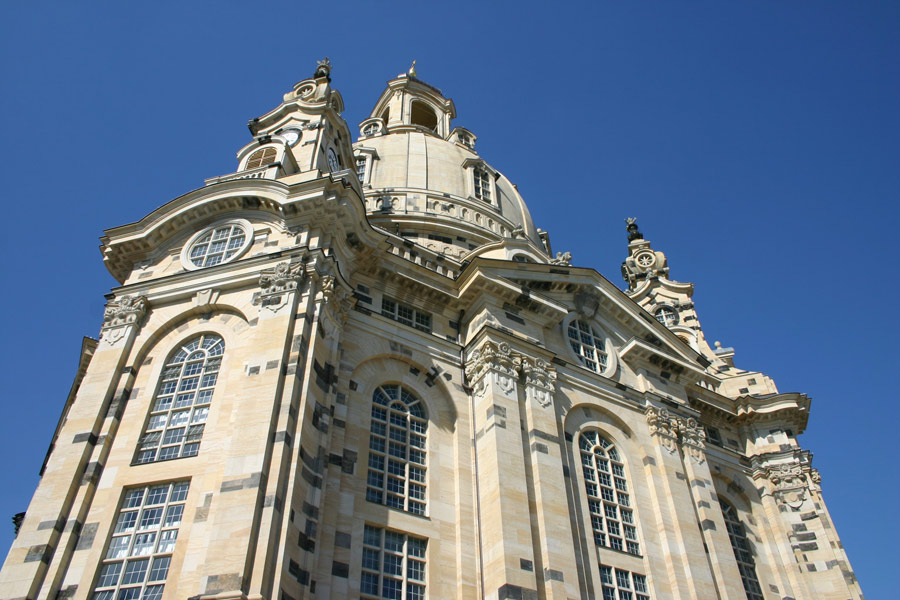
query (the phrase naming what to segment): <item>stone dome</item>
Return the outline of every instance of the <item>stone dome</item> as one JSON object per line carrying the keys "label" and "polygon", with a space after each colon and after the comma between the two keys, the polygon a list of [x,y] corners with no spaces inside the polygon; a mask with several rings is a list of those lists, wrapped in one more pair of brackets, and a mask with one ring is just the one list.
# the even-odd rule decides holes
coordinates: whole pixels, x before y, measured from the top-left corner
{"label": "stone dome", "polygon": [[463,258],[481,246],[514,239],[526,241],[538,258],[546,260],[547,249],[520,194],[509,180],[479,157],[475,148],[476,135],[461,127],[451,127],[451,120],[456,116],[453,102],[435,88],[411,75],[404,74],[389,82],[368,119],[360,123],[360,137],[354,147],[358,170],[366,199],[366,207],[372,223],[438,252],[457,258]]}

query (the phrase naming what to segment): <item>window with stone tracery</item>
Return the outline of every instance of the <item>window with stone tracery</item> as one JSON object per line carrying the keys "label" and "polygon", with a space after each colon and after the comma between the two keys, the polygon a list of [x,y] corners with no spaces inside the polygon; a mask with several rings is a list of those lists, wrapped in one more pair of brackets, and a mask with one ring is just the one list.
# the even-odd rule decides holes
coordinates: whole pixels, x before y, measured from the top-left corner
{"label": "window with stone tracery", "polygon": [[372,400],[366,500],[421,515],[426,513],[426,446],[427,416],[423,402],[409,390],[397,384],[384,384],[375,389]]}
{"label": "window with stone tracery", "polygon": [[625,472],[625,466],[615,445],[597,431],[587,430],[579,434],[579,449],[586,490],[588,510],[590,517],[594,541],[596,545],[637,555],[641,555],[636,520]]}
{"label": "window with stone tracery", "polygon": [[224,340],[215,334],[204,334],[192,339],[171,355],[163,368],[158,387],[152,402],[149,418],[144,433],[139,442],[135,459],[135,463],[146,463],[196,455],[206,423],[224,349]]}
{"label": "window with stone tracery", "polygon": [[742,581],[748,600],[763,600],[763,594],[756,574],[754,558],[748,540],[745,529],[734,507],[725,501],[720,499],[720,505],[733,550],[741,576]]}

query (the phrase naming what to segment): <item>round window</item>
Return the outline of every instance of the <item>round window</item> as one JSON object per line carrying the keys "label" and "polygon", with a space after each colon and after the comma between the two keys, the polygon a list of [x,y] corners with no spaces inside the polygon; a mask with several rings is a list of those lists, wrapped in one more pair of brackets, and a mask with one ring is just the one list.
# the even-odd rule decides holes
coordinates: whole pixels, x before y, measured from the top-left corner
{"label": "round window", "polygon": [[229,262],[237,258],[247,250],[252,240],[252,228],[249,222],[242,220],[236,220],[222,223],[207,228],[192,237],[183,249],[181,258],[183,266],[190,270],[195,270]]}

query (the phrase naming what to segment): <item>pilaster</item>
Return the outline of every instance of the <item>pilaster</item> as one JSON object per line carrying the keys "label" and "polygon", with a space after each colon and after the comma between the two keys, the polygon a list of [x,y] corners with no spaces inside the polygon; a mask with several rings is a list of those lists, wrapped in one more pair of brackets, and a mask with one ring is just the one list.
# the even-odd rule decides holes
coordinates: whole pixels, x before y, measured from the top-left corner
{"label": "pilaster", "polygon": [[475,437],[477,502],[479,506],[478,529],[485,599],[494,600],[520,598],[534,600],[538,598],[533,538],[529,512],[525,508],[530,503],[526,476],[522,422],[526,417],[520,413],[517,388],[519,376],[515,357],[506,343],[488,340],[469,353],[466,365],[466,377],[472,389]]}
{"label": "pilaster", "polygon": [[576,598],[579,593],[574,547],[571,542],[571,521],[566,493],[562,452],[564,445],[561,440],[555,410],[556,372],[544,359],[521,356],[515,360],[522,374],[524,393],[523,411],[526,435],[528,467],[530,474],[533,503],[532,510],[537,578],[540,588],[540,597],[550,599]]}

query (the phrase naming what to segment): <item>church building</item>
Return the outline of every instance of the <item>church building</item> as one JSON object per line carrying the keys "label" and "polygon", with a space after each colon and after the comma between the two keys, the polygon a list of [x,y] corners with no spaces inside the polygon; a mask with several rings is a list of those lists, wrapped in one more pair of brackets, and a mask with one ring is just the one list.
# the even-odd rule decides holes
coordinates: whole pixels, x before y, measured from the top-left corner
{"label": "church building", "polygon": [[389,81],[367,119],[351,132],[326,58],[271,111],[249,122],[250,141],[237,152],[236,170],[164,204],[137,222],[104,231],[102,259],[119,284],[109,293],[98,340],[85,338],[78,370],[32,497],[0,574],[0,598],[20,600],[256,600],[345,599],[848,600],[863,597],[827,509],[818,473],[796,438],[807,426],[811,401],[804,393],[779,391],[771,377],[735,366],[733,349],[708,345],[692,298],[693,284],[670,280],[667,259],[629,218],[623,227],[624,289],[551,248],[549,234],[536,227],[517,188],[478,153],[477,133],[455,125],[455,103],[411,70]]}

